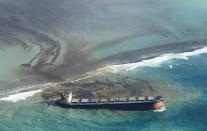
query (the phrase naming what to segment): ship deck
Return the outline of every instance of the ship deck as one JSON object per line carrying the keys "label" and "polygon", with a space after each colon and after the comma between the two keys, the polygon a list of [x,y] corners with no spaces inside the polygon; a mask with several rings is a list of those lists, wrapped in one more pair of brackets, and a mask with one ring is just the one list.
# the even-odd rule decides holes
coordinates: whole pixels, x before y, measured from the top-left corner
{"label": "ship deck", "polygon": [[75,99],[74,98],[75,102],[71,101],[73,102],[69,103],[68,104],[67,100],[59,100],[55,101],[59,104],[63,104],[74,105],[103,105],[107,104],[110,105],[114,104],[112,105],[117,104],[134,104],[147,103],[151,103],[161,101],[163,100],[163,97],[159,96],[156,97],[153,98],[155,99],[149,99],[151,100],[146,99],[140,100],[134,99],[136,100],[131,101],[127,99],[124,101],[119,101],[117,100],[116,102],[116,100],[112,102],[111,102],[107,100],[111,100],[109,99],[102,102],[100,100],[95,102],[91,102],[90,99]]}

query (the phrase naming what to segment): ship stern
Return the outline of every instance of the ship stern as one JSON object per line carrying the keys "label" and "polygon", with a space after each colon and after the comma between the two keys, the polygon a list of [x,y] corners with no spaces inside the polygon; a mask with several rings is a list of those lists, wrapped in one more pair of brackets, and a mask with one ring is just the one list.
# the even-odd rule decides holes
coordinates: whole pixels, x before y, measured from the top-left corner
{"label": "ship stern", "polygon": [[164,101],[163,97],[158,97],[156,101],[154,102],[152,107],[153,107],[154,110],[158,110],[163,108],[164,106],[165,108]]}

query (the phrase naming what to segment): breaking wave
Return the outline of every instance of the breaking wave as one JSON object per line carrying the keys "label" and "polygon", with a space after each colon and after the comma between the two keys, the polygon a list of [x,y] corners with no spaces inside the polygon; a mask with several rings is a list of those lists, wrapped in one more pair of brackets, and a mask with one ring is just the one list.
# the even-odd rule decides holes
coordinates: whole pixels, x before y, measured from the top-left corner
{"label": "breaking wave", "polygon": [[48,87],[50,87],[57,86],[55,85],[62,83],[60,82],[56,83],[48,83],[33,85],[27,86],[17,87],[17,88],[4,91],[0,92],[0,100],[10,101],[13,102],[17,102],[19,100],[25,100],[27,97],[32,96],[37,93],[41,92],[44,89]]}
{"label": "breaking wave", "polygon": [[159,109],[153,110],[153,112],[162,112],[166,110],[166,107],[164,105],[163,107]]}
{"label": "breaking wave", "polygon": [[0,98],[0,100],[12,102],[16,102],[20,100],[24,100],[28,97],[35,95],[34,94],[42,92],[42,91],[43,90],[39,89],[37,90],[36,90],[25,92],[20,93],[11,95],[7,96],[9,97]]}
{"label": "breaking wave", "polygon": [[176,53],[164,54],[160,56],[150,59],[149,59],[134,63],[123,64],[117,65],[110,65],[103,68],[101,68],[95,71],[102,72],[109,72],[118,73],[116,72],[127,70],[125,71],[133,70],[139,67],[158,67],[164,63],[170,60],[177,59],[181,59],[188,60],[189,58],[189,57],[193,56],[207,53],[207,47],[203,47],[205,48],[198,49],[190,52]]}

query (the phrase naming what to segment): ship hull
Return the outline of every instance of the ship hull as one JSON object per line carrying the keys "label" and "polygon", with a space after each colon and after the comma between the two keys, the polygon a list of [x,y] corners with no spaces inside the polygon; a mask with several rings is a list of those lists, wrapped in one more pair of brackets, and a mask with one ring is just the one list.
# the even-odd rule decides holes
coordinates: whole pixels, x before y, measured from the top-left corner
{"label": "ship hull", "polygon": [[163,106],[163,102],[161,101],[142,102],[138,103],[105,103],[99,104],[101,103],[97,104],[69,104],[64,102],[60,100],[57,100],[56,103],[56,105],[66,108],[79,109],[103,109],[114,110],[131,111],[142,111],[153,110],[161,108]]}

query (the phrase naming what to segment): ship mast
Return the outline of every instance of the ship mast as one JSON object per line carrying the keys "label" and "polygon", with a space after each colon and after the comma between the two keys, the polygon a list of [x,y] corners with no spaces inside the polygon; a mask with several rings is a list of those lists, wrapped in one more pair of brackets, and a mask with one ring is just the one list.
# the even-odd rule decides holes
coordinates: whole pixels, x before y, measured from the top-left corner
{"label": "ship mast", "polygon": [[71,103],[72,101],[72,92],[70,92],[67,98],[67,103]]}

